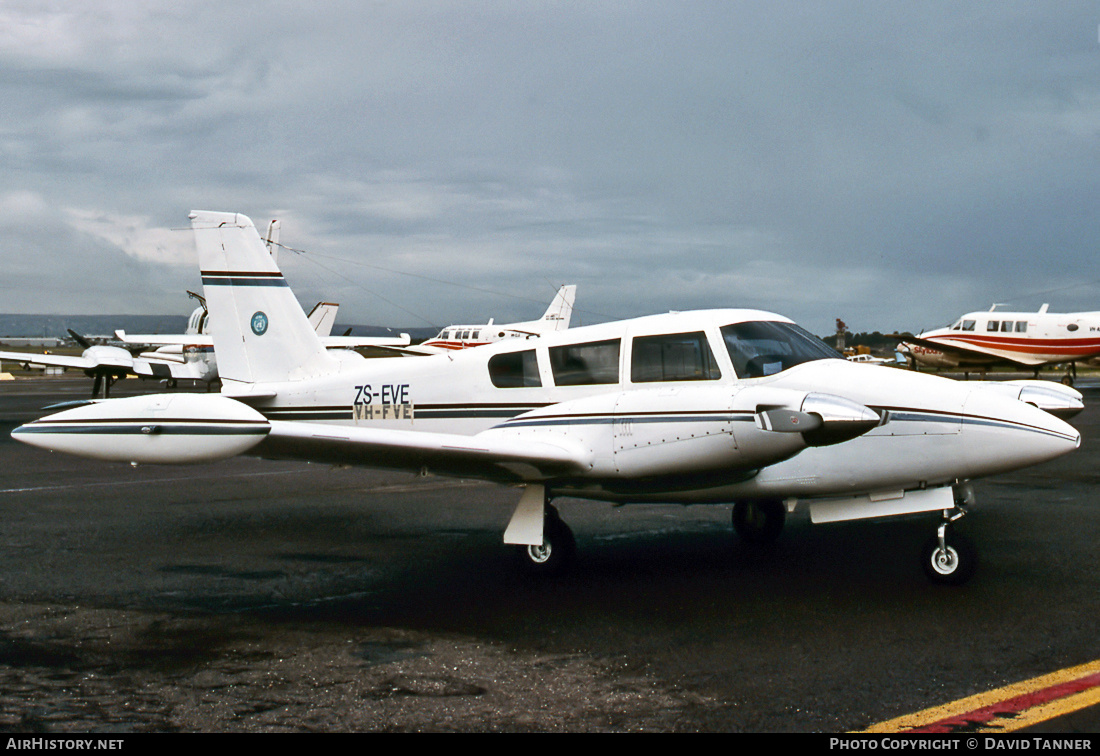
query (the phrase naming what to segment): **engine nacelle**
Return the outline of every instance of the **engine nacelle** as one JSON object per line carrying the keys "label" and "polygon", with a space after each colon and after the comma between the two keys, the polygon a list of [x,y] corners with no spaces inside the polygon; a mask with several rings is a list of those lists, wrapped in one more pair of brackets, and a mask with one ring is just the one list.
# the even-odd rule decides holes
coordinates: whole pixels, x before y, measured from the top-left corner
{"label": "engine nacelle", "polygon": [[217,394],[152,394],[151,395],[103,400],[62,411],[16,428],[11,434],[14,439],[37,447],[105,461],[153,464],[185,464],[210,462],[235,456],[250,449],[262,441],[270,431],[270,424],[262,414],[238,401]]}
{"label": "engine nacelle", "polygon": [[838,396],[767,386],[694,385],[689,387],[659,387],[616,392],[564,402],[519,415],[489,433],[552,443],[559,439],[584,448],[593,461],[591,469],[582,477],[607,480],[636,480],[707,474],[749,474],[758,469],[789,459],[808,447],[843,442],[864,433],[880,423],[879,416],[866,407]]}
{"label": "engine nacelle", "polygon": [[1062,419],[1072,418],[1084,409],[1083,395],[1074,388],[1050,381],[1034,380],[1015,380],[1002,382],[990,381],[974,382],[974,386],[984,391],[994,392],[1032,405]]}

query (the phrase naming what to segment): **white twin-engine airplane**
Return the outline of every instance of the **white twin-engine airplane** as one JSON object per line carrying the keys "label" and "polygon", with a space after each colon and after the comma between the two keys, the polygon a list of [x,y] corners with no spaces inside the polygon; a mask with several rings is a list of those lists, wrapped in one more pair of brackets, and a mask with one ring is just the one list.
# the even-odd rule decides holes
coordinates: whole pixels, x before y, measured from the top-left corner
{"label": "white twin-engine airplane", "polygon": [[899,344],[899,350],[917,363],[935,367],[958,368],[983,368],[1004,363],[1036,369],[1048,365],[1069,364],[1069,371],[1063,382],[1071,385],[1076,374],[1076,362],[1100,357],[1100,312],[1050,313],[1045,303],[1037,312],[1017,312],[997,311],[995,304],[989,311],[968,313],[960,318],[951,326],[924,332]]}
{"label": "white twin-engine airplane", "polygon": [[445,328],[435,337],[413,347],[409,347],[402,351],[412,354],[436,354],[493,343],[506,339],[537,337],[541,334],[568,329],[575,300],[576,285],[562,285],[546,311],[538,320],[494,325],[492,318],[487,324],[475,325],[452,325]]}
{"label": "white twin-engine airplane", "polygon": [[575,539],[550,502],[559,495],[620,503],[733,503],[733,525],[750,542],[775,539],[789,510],[806,505],[814,523],[942,510],[944,518],[922,553],[923,568],[934,582],[962,583],[974,568],[973,548],[947,525],[960,517],[973,496],[967,481],[1048,461],[1079,447],[1080,434],[1048,409],[1069,415],[1081,409],[1080,393],[1046,381],[991,386],[849,362],[785,317],[760,311],[735,309],[672,313],[584,327],[418,359],[370,359],[325,350],[247,216],[206,211],[191,213],[221,375],[222,394],[164,394],[99,401],[51,415],[13,430],[13,438],[30,444],[103,460],[137,463],[207,462],[240,454],[412,470],[526,486],[503,537],[534,571],[552,573],[571,563]]}

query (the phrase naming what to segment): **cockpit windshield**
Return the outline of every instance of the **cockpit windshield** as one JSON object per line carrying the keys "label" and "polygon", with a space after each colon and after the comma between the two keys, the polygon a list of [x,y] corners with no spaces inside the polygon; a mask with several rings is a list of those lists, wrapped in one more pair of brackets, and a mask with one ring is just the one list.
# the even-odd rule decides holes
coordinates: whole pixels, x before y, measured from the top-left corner
{"label": "cockpit windshield", "polygon": [[774,374],[805,362],[823,359],[844,359],[841,355],[808,331],[792,323],[767,321],[751,321],[724,326],[721,330],[727,349],[737,375],[742,378],[760,377]]}

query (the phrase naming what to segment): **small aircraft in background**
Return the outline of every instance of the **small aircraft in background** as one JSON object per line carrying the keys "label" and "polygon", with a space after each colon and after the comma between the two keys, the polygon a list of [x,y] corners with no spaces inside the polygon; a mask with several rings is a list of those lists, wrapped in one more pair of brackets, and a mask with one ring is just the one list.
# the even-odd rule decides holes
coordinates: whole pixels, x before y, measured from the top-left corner
{"label": "small aircraft in background", "polygon": [[[81,355],[0,351],[0,359],[28,366],[47,366],[81,370],[93,379],[92,397],[109,397],[111,388],[120,379],[133,375],[140,378],[163,380],[172,388],[180,380],[198,381],[210,387],[220,378],[212,339],[208,330],[208,313],[205,300],[201,295],[187,292],[201,303],[190,315],[185,333],[176,335],[154,334],[128,334],[120,329],[114,333],[118,341],[128,346],[97,344],[69,328],[70,337],[84,350]],[[326,347],[332,349],[351,349],[368,346],[402,347],[411,343],[408,334],[392,337],[330,336],[338,308],[337,304],[321,302],[315,306],[308,317],[309,322]],[[140,351],[141,347],[154,347],[148,351]]]}
{"label": "small aircraft in background", "polygon": [[1036,312],[1019,312],[997,311],[995,304],[989,311],[973,312],[964,315],[948,327],[927,331],[913,337],[907,337],[897,348],[915,365],[950,368],[983,370],[995,365],[1006,364],[1036,370],[1045,366],[1065,364],[1069,366],[1062,382],[1071,386],[1076,376],[1076,364],[1100,356],[1100,312],[1051,313],[1047,303]]}
{"label": "small aircraft in background", "polygon": [[438,354],[487,344],[509,339],[528,339],[544,334],[568,329],[571,320],[577,285],[562,285],[543,315],[537,320],[505,324],[495,324],[491,318],[487,324],[473,325],[452,325],[445,328],[435,337],[403,351],[413,354]]}
{"label": "small aircraft in background", "polygon": [[868,353],[845,355],[848,361],[860,364],[883,365],[887,365],[894,366],[907,364],[904,356],[899,351],[893,359],[882,357],[878,357]]}
{"label": "small aircraft in background", "polygon": [[920,554],[923,569],[933,582],[963,583],[974,569],[974,550],[953,526],[974,498],[968,481],[1042,463],[1078,448],[1081,434],[1052,412],[1069,415],[1083,408],[1078,393],[1057,384],[1030,380],[1011,387],[960,382],[932,375],[853,364],[785,317],[757,310],[729,309],[671,313],[576,328],[413,360],[375,359],[324,347],[247,216],[198,210],[191,214],[222,382],[221,394],[158,394],[86,403],[18,427],[11,435],[23,443],[101,460],[128,463],[197,463],[239,455],[357,465],[487,480],[525,487],[503,537],[527,568],[541,574],[561,572],[573,561],[576,540],[551,503],[555,496],[627,503],[732,504],[733,527],[747,541],[764,542],[779,537],[787,513],[804,506],[815,523],[942,511],[942,520]]}
{"label": "small aircraft in background", "polygon": [[93,344],[89,339],[69,329],[70,336],[84,351],[79,355],[0,351],[0,360],[15,362],[22,365],[57,367],[80,370],[93,379],[92,397],[109,397],[111,387],[120,379],[134,374],[139,377],[173,381],[181,379],[191,379],[210,382],[217,379],[216,371],[211,378],[205,361],[201,355],[188,355],[186,359],[177,361],[150,354],[136,356],[124,347],[106,344]]}

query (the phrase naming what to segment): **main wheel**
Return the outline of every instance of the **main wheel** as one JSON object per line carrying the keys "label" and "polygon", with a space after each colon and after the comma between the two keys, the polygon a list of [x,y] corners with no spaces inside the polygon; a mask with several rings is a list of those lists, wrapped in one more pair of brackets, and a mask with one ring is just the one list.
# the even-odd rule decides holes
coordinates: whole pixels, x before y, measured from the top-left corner
{"label": "main wheel", "polygon": [[922,551],[922,565],[927,576],[934,583],[949,585],[959,585],[965,583],[972,575],[977,565],[977,554],[973,544],[964,536],[956,534],[945,540],[944,548],[940,547],[939,538],[935,535],[926,542]]}
{"label": "main wheel", "polygon": [[542,544],[522,546],[518,551],[521,562],[528,573],[540,576],[552,576],[564,574],[572,565],[575,558],[576,548],[574,536],[569,526],[562,521],[555,508],[548,506],[545,513]]}
{"label": "main wheel", "polygon": [[770,543],[776,540],[782,531],[785,521],[786,510],[782,502],[777,500],[736,501],[732,514],[732,521],[734,529],[741,539],[749,543],[757,544]]}

